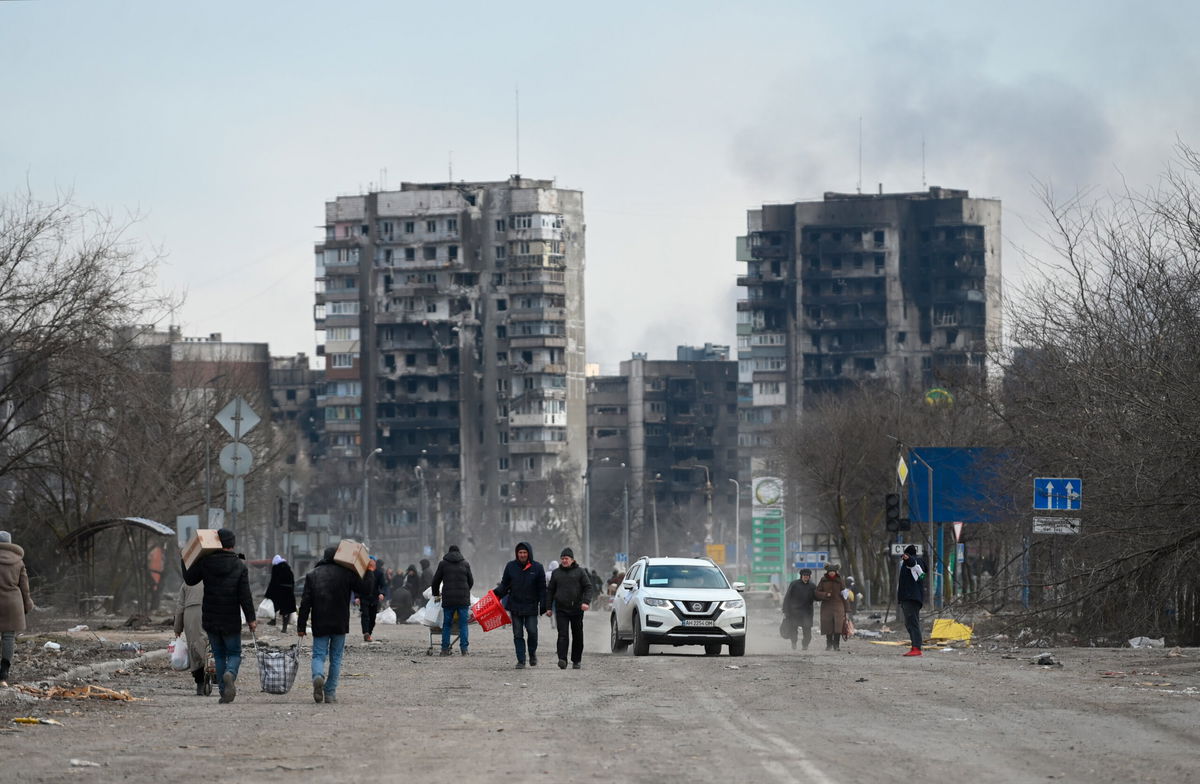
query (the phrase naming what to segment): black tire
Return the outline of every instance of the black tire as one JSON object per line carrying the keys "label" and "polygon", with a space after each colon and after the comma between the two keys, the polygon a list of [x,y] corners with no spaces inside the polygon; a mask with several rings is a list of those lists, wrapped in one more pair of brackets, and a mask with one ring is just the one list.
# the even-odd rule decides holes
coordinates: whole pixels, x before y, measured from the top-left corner
{"label": "black tire", "polygon": [[206,675],[203,685],[203,694],[207,696],[211,695],[212,689],[212,681]]}
{"label": "black tire", "polygon": [[729,644],[729,656],[739,657],[744,656],[746,641],[744,636],[742,638],[731,640]]}
{"label": "black tire", "polygon": [[616,653],[622,652],[627,648],[629,643],[619,638],[618,628],[615,613],[610,616],[610,648],[611,652]]}
{"label": "black tire", "polygon": [[633,651],[635,656],[646,656],[649,652],[649,643],[648,639],[642,631],[640,620],[635,614],[633,625]]}
{"label": "black tire", "polygon": [[712,642],[704,644],[705,654],[709,656],[718,656],[721,652],[722,644],[718,642]]}

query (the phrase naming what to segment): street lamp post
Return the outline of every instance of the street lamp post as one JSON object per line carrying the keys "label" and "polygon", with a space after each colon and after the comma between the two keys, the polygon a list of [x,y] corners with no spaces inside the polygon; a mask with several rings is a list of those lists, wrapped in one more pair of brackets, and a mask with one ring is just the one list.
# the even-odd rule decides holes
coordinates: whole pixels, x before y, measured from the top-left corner
{"label": "street lamp post", "polygon": [[424,467],[417,464],[414,468],[414,473],[419,483],[418,512],[418,548],[420,553],[424,556],[424,549],[426,541],[426,537],[425,533],[427,513],[426,506],[426,484]]}
{"label": "street lamp post", "polygon": [[369,548],[370,528],[369,503],[369,466],[371,458],[381,453],[383,448],[376,448],[364,458],[363,467],[362,510],[363,541]]}
{"label": "street lamp post", "polygon": [[660,473],[656,473],[654,478],[651,482],[652,486],[651,499],[655,557],[660,557],[661,555],[657,514],[657,485],[662,482]]}
{"label": "street lamp post", "polygon": [[[590,557],[590,478],[594,470],[608,469],[625,471],[628,467],[622,462],[617,466],[610,466],[590,464],[584,475],[585,487],[585,559]],[[628,473],[626,472],[623,489],[623,512],[624,520],[623,545],[626,559],[628,563],[629,553],[629,500]],[[611,462],[610,457],[604,457],[595,462],[601,464]]]}
{"label": "street lamp post", "polygon": [[740,484],[737,479],[730,478],[727,480],[735,485],[735,560],[734,567],[735,571],[740,577],[740,562],[742,558],[742,547],[740,535]]}

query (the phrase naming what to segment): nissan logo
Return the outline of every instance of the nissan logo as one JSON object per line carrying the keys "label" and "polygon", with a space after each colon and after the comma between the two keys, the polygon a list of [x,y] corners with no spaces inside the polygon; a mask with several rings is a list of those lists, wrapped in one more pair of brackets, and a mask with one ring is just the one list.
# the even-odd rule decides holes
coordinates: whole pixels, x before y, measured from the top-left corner
{"label": "nissan logo", "polygon": [[691,609],[694,611],[700,611],[704,609],[704,604],[702,603],[696,602],[691,604]]}

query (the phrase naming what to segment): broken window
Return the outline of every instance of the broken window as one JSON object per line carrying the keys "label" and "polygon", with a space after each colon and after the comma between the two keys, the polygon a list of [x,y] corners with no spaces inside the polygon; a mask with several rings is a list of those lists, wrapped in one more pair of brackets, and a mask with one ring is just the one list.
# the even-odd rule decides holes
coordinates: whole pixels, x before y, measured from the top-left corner
{"label": "broken window", "polygon": [[409,247],[405,249],[405,261],[415,261],[416,257],[416,248]]}
{"label": "broken window", "polygon": [[434,261],[437,257],[437,250],[436,246],[423,246],[423,258],[427,261]]}

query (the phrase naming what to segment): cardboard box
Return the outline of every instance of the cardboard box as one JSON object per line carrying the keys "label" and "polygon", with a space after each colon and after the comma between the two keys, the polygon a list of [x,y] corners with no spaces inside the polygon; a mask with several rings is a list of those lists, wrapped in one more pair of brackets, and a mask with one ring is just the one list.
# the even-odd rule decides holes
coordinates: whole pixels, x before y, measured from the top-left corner
{"label": "cardboard box", "polygon": [[354,570],[361,579],[367,571],[369,557],[368,548],[362,543],[351,540],[341,540],[333,559],[338,564]]}
{"label": "cardboard box", "polygon": [[207,554],[218,551],[222,549],[217,529],[197,529],[195,534],[181,552],[182,559],[186,568],[191,568],[195,561]]}

